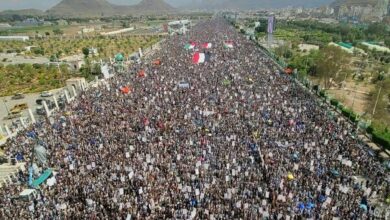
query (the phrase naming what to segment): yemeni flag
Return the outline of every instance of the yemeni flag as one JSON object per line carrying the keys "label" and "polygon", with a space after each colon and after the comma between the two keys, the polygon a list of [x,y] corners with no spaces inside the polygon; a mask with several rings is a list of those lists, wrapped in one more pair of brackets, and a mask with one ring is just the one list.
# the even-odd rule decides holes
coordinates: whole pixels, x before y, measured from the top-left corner
{"label": "yemeni flag", "polygon": [[194,49],[196,45],[194,42],[192,42],[187,44],[186,44],[184,48],[187,50]]}
{"label": "yemeni flag", "polygon": [[204,63],[206,59],[206,57],[204,53],[202,53],[196,52],[193,56],[193,63],[195,64]]}
{"label": "yemeni flag", "polygon": [[202,43],[202,48],[206,49],[210,49],[212,47],[212,43],[204,43],[203,45]]}
{"label": "yemeni flag", "polygon": [[202,53],[196,52],[193,56],[193,63],[196,64],[208,62],[211,60],[211,53],[207,52],[208,53]]}
{"label": "yemeni flag", "polygon": [[227,48],[232,49],[234,47],[233,42],[234,41],[225,41],[224,43],[224,47]]}

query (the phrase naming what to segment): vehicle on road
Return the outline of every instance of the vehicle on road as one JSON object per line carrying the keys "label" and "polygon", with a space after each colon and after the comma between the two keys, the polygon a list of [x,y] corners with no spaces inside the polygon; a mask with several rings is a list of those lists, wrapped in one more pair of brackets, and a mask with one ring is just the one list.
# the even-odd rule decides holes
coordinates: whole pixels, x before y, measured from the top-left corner
{"label": "vehicle on road", "polygon": [[45,99],[37,99],[36,102],[37,105],[43,105],[43,101],[45,101],[49,109],[51,109],[55,108],[55,103],[53,101]]}
{"label": "vehicle on road", "polygon": [[36,104],[39,105],[43,105],[43,101],[45,100],[46,101],[45,99],[36,99]]}
{"label": "vehicle on road", "polygon": [[22,110],[18,108],[14,109],[14,108],[10,110],[9,114],[18,114],[22,112]]}
{"label": "vehicle on road", "polygon": [[13,96],[12,97],[11,99],[16,100],[22,99],[25,98],[25,95],[21,93],[17,93]]}
{"label": "vehicle on road", "polygon": [[35,189],[26,189],[22,191],[19,195],[15,196],[14,196],[10,199],[15,200],[32,201],[37,198],[38,193],[37,192]]}
{"label": "vehicle on road", "polygon": [[16,104],[13,108],[12,107],[10,111],[13,112],[20,112],[26,109],[28,109],[28,107],[27,103],[23,103],[21,104]]}
{"label": "vehicle on road", "polygon": [[24,124],[29,124],[30,121],[28,117],[21,117],[12,122],[16,125],[19,126],[23,125],[22,124],[22,120]]}
{"label": "vehicle on road", "polygon": [[4,117],[4,120],[8,120],[21,117],[22,116],[21,112],[15,113],[10,112],[7,116]]}
{"label": "vehicle on road", "polygon": [[53,96],[53,93],[52,93],[48,91],[44,91],[39,95],[42,97],[49,97]]}
{"label": "vehicle on road", "polygon": [[40,106],[36,108],[36,113],[39,115],[45,115],[46,114],[45,110],[43,106]]}

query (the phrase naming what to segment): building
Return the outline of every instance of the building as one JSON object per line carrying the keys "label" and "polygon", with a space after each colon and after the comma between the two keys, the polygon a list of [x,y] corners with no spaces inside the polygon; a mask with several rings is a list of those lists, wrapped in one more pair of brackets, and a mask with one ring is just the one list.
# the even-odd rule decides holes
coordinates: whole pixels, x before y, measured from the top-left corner
{"label": "building", "polygon": [[82,28],[81,33],[83,33],[83,34],[95,32],[95,28],[93,27],[89,27],[91,28],[85,27],[87,28]]}
{"label": "building", "polygon": [[55,22],[60,26],[64,26],[68,25],[68,22],[66,20],[62,19],[59,20]]}
{"label": "building", "polygon": [[12,27],[10,24],[6,23],[0,23],[0,28],[8,28]]}
{"label": "building", "polygon": [[374,50],[382,52],[386,52],[390,53],[390,49],[386,47],[374,44],[374,43],[367,42],[363,42],[362,45],[366,46],[369,50]]}
{"label": "building", "polygon": [[87,87],[87,83],[85,79],[86,78],[80,77],[75,77],[77,78],[73,78],[66,80],[66,87],[71,93],[73,89],[73,88],[77,91],[82,91]]}
{"label": "building", "polygon": [[104,36],[116,35],[121,34],[135,30],[135,28],[133,27],[129,27],[131,28],[127,28],[114,31],[109,32],[105,32],[99,33]]}
{"label": "building", "polygon": [[23,21],[19,23],[18,22],[16,26],[36,26],[41,25],[45,22],[44,21],[43,19],[32,18],[28,18],[24,20]]}
{"label": "building", "polygon": [[49,21],[44,21],[43,24],[43,26],[53,26],[53,23]]}
{"label": "building", "polygon": [[29,40],[29,36],[0,36],[0,41],[27,41]]}
{"label": "building", "polygon": [[32,48],[37,48],[37,46],[29,46],[25,47],[25,50],[29,52],[30,52]]}
{"label": "building", "polygon": [[350,54],[354,54],[352,53],[357,52],[361,54],[365,54],[364,50],[363,50],[359,48],[354,47],[350,44],[342,42],[336,43],[332,42],[328,44],[331,46],[333,46],[337,47]]}
{"label": "building", "polygon": [[98,54],[98,49],[93,47],[91,48],[89,48],[89,54],[93,56],[97,56]]}
{"label": "building", "polygon": [[192,23],[191,21],[187,20],[179,20],[177,21],[173,21],[168,23],[168,32],[170,35],[177,34],[181,35],[186,34],[187,31],[190,30]]}

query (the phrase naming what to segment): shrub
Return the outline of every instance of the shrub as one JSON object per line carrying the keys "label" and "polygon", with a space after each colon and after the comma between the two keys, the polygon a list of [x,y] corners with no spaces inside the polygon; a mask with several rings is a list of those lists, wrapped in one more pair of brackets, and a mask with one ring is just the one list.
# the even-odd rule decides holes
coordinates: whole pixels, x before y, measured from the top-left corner
{"label": "shrub", "polygon": [[347,108],[342,108],[341,110],[342,114],[353,122],[356,123],[354,122],[358,122],[358,118],[356,114],[357,113],[355,113],[351,110]]}
{"label": "shrub", "polygon": [[339,103],[339,101],[335,99],[331,99],[330,101],[331,105],[336,106],[337,107]]}
{"label": "shrub", "polygon": [[366,131],[368,134],[372,134],[374,130],[374,129],[371,125],[367,127]]}
{"label": "shrub", "polygon": [[319,94],[321,97],[325,97],[326,94],[324,90],[321,90],[319,93]]}
{"label": "shrub", "polygon": [[380,131],[373,129],[372,136],[372,138],[373,142],[384,147],[386,149],[390,150],[390,133],[385,130],[384,131]]}

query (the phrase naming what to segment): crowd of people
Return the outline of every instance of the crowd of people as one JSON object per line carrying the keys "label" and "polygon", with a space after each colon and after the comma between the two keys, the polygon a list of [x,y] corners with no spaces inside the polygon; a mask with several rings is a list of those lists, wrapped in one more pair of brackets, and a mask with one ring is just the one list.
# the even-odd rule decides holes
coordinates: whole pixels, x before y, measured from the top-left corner
{"label": "crowd of people", "polygon": [[[294,219],[301,218],[330,219],[334,217],[342,219],[357,219],[373,217],[376,207],[374,200],[379,200],[390,194],[390,184],[386,180],[388,175],[375,157],[368,152],[366,146],[353,136],[354,129],[347,121],[331,118],[319,104],[315,97],[287,76],[279,72],[278,67],[252,42],[239,33],[223,19],[216,18],[198,23],[186,36],[169,36],[161,45],[161,49],[126,71],[100,83],[98,87],[81,92],[76,100],[55,116],[54,123],[47,121],[38,122],[7,143],[6,152],[9,156],[22,155],[26,163],[31,161],[31,150],[38,141],[48,150],[48,164],[39,166],[43,169],[50,167],[55,171],[56,184],[50,186],[44,183],[39,186],[37,198],[25,201],[12,198],[26,188],[27,181],[18,180],[0,189],[0,219]],[[194,49],[209,54],[211,59],[201,64],[192,64]],[[197,45],[193,50],[184,49],[184,45],[190,42]],[[224,41],[233,42],[233,48],[224,47]],[[212,48],[201,48],[203,43],[212,43]],[[154,65],[156,59],[161,60],[161,65]]]}

